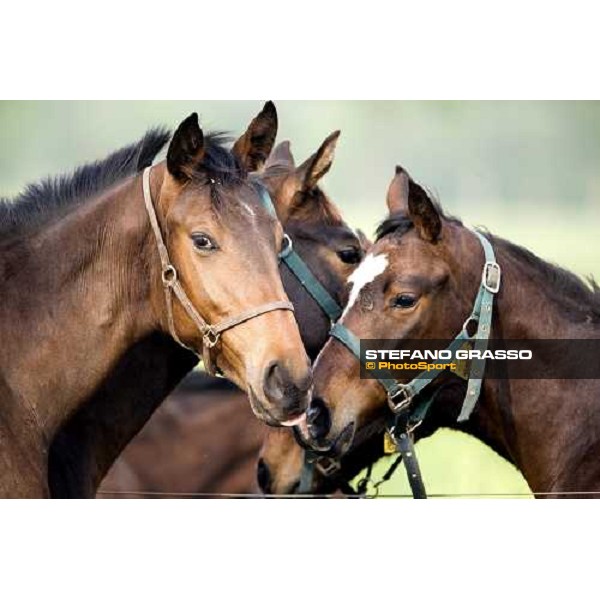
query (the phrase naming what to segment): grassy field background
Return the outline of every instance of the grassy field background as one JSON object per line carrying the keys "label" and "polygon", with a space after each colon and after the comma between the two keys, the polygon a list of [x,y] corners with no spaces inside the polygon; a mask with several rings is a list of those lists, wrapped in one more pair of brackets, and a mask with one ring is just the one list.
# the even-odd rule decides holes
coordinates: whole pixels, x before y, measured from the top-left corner
{"label": "grassy field background", "polygon": [[[400,164],[435,193],[446,210],[471,225],[482,225],[583,276],[600,276],[598,227],[600,223],[600,103],[596,102],[276,102],[280,119],[280,140],[290,139],[298,163],[308,157],[331,131],[341,128],[342,134],[334,164],[323,185],[351,223],[370,234],[385,213],[384,198],[396,164]],[[232,102],[0,102],[0,196],[8,198],[39,177],[69,171],[79,164],[104,157],[108,152],[139,138],[148,127],[161,124],[173,128],[192,111],[199,112],[204,127],[241,134],[253,116],[261,109],[262,101]],[[462,434],[443,431],[417,445],[430,494],[527,494],[528,487],[515,469],[478,442]],[[408,492],[402,468],[382,492],[396,495]],[[386,468],[383,460],[377,469]]]}

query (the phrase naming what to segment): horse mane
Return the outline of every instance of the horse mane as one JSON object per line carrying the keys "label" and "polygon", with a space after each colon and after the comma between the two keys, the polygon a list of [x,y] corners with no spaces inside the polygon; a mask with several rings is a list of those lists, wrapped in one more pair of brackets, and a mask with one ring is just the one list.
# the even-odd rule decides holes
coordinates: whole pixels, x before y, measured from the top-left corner
{"label": "horse mane", "polygon": [[390,235],[396,235],[400,237],[409,231],[414,226],[412,220],[404,214],[393,214],[384,219],[376,228],[375,238],[375,242],[379,241],[383,238]]}
{"label": "horse mane", "polygon": [[[137,174],[150,165],[169,140],[171,135],[167,129],[159,127],[151,129],[138,141],[114,152],[101,161],[92,162],[77,168],[72,174],[49,177],[37,183],[27,185],[23,192],[12,199],[0,198],[0,235],[6,236],[20,235],[39,228],[59,218],[70,209],[78,206],[114,185],[130,176]],[[244,174],[237,158],[223,145],[230,140],[221,132],[204,134],[205,152],[201,171],[194,174],[198,179],[215,178],[224,183],[240,179]]]}
{"label": "horse mane", "polygon": [[219,131],[204,134],[204,152],[201,165],[191,176],[195,181],[204,185],[211,180],[215,181],[225,186],[239,183],[246,178],[247,174],[240,161],[236,155],[227,147],[233,140],[227,132]]}
{"label": "horse mane", "polygon": [[[529,266],[550,297],[559,305],[567,317],[576,322],[586,321],[600,322],[600,289],[594,279],[590,277],[587,283],[574,273],[555,264],[546,261],[539,257],[529,250],[505,239],[492,235],[487,231],[481,230],[492,242],[522,263]],[[409,217],[404,214],[392,214],[379,224],[376,231],[376,242],[389,235],[402,236],[413,227],[413,223]],[[443,219],[462,226],[462,222],[458,218],[445,216],[437,203],[436,207]]]}
{"label": "horse mane", "polygon": [[573,321],[579,322],[583,321],[600,322],[600,289],[593,277],[589,277],[587,282],[571,271],[542,259],[529,250],[505,239],[484,232],[497,245],[523,264],[530,266],[534,274],[533,277],[539,281],[544,287],[549,296],[562,308],[565,315]]}

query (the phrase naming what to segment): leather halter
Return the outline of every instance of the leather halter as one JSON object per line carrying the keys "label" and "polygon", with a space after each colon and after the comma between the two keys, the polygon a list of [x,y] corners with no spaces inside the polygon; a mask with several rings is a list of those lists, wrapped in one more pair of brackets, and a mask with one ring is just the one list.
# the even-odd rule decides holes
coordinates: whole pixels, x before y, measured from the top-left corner
{"label": "leather halter", "polygon": [[223,332],[263,314],[279,310],[286,310],[294,312],[294,306],[288,301],[274,301],[243,312],[237,316],[229,317],[217,324],[211,325],[202,318],[187,295],[180,282],[177,269],[171,262],[158,221],[150,190],[150,178],[151,166],[144,170],[142,180],[145,205],[155,238],[161,262],[161,277],[164,289],[169,331],[174,340],[183,347],[197,354],[196,350],[183,343],[177,333],[173,316],[172,293],[176,296],[185,311],[202,335],[202,358],[206,371],[212,375],[215,371],[210,351],[218,342]]}
{"label": "leather halter", "polygon": [[[412,440],[412,432],[420,425],[437,396],[437,391],[416,403],[415,398],[444,370],[437,370],[433,376],[423,373],[404,384],[388,378],[376,378],[387,392],[388,404],[394,416],[388,430],[404,462],[409,482],[414,498],[427,498]],[[496,260],[494,250],[487,238],[477,231],[473,231],[483,247],[485,258],[481,281],[471,314],[464,323],[461,331],[447,347],[453,354],[466,342],[473,343],[474,348],[482,353],[487,349],[491,330],[494,296],[498,293],[501,283],[501,270]],[[457,422],[467,421],[475,407],[480,395],[485,367],[485,359],[473,359],[471,363],[468,376],[467,390]],[[337,322],[331,330],[331,335],[345,346],[361,361],[360,341],[343,323]],[[469,323],[477,323],[477,328],[473,336],[468,333]],[[435,361],[435,364],[446,365],[453,359]]]}

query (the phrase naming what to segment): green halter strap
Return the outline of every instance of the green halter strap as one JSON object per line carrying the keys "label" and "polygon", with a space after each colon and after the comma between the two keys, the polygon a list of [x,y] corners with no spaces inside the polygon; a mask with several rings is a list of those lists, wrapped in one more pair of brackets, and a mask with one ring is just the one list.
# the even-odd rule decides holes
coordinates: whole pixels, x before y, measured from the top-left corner
{"label": "green halter strap", "polygon": [[[317,279],[299,255],[294,251],[292,242],[287,233],[284,238],[285,242],[285,246],[280,253],[279,257],[285,264],[328,317],[333,324],[340,316],[342,312],[341,308],[335,300]],[[263,205],[271,215],[276,216],[276,211],[268,191],[262,184],[256,182]]]}

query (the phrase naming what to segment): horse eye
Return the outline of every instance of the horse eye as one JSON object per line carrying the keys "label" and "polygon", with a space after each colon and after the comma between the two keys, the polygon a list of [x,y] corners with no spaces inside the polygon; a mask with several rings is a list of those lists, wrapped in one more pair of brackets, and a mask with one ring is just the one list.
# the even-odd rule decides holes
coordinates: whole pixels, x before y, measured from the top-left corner
{"label": "horse eye", "polygon": [[207,234],[201,233],[194,233],[191,237],[194,245],[196,249],[203,251],[209,251],[216,250],[217,246]]}
{"label": "horse eye", "polygon": [[412,294],[404,293],[396,296],[393,301],[392,304],[394,308],[407,309],[411,308],[415,306],[418,298]]}
{"label": "horse eye", "polygon": [[338,256],[343,263],[350,264],[356,264],[360,262],[362,258],[362,255],[360,249],[353,247],[341,250],[337,252]]}

